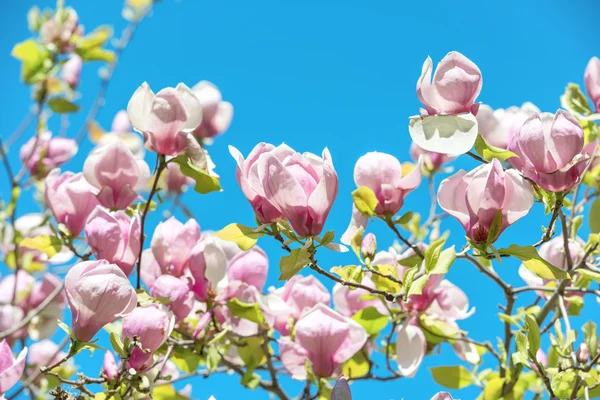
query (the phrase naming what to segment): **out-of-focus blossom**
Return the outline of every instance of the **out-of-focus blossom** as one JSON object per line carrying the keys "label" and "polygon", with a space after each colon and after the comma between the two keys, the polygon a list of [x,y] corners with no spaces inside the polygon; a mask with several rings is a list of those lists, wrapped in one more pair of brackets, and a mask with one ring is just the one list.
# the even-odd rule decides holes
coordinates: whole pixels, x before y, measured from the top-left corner
{"label": "out-of-focus blossom", "polygon": [[410,148],[410,156],[416,163],[421,157],[423,165],[432,171],[436,171],[443,165],[455,159],[455,157],[445,154],[428,151],[420,147],[416,143],[412,142]]}
{"label": "out-of-focus blossom", "polygon": [[267,278],[269,264],[267,254],[262,250],[256,246],[248,251],[238,253],[229,263],[227,270],[227,275],[229,280],[236,280],[244,282],[255,287],[260,290],[262,290]]}
{"label": "out-of-focus blossom", "polygon": [[[504,171],[499,161],[495,159],[490,163],[482,165],[467,173],[463,169],[441,182],[438,192],[438,202],[442,209],[458,220],[466,231],[468,237],[478,244],[493,243],[504,230],[528,213],[533,204],[533,194],[530,185],[514,170]],[[488,238],[492,222],[499,211],[502,215],[501,225],[497,232],[496,237]]]}
{"label": "out-of-focus blossom", "polygon": [[60,11],[62,15],[55,15],[43,23],[40,29],[40,39],[46,44],[54,44],[60,52],[65,53],[74,49],[75,45],[71,40],[73,36],[82,34],[83,29],[79,24],[79,18],[77,12],[72,8],[68,7]]}
{"label": "out-of-focus blossom", "polygon": [[109,144],[114,143],[120,144],[124,146],[138,159],[143,159],[145,152],[143,140],[142,136],[138,132],[133,132],[126,110],[119,110],[113,119],[110,132],[106,133],[101,131],[98,133],[99,137],[95,138],[98,148],[102,147]]}
{"label": "out-of-focus blossom", "polygon": [[21,148],[19,154],[21,162],[27,167],[31,175],[39,178],[43,178],[51,171],[67,162],[77,153],[78,149],[77,143],[71,139],[60,137],[53,138],[51,132],[46,131],[39,134],[37,138],[33,137],[26,142]]}
{"label": "out-of-focus blossom", "polygon": [[[366,290],[358,288],[356,289],[352,289],[347,286],[336,283],[333,288],[332,293],[334,307],[336,311],[347,317],[352,317],[357,312],[371,306],[377,308],[380,312],[385,313],[386,311],[384,306],[379,298],[368,298],[372,294]],[[361,284],[368,287],[376,288],[369,275],[366,275],[361,282]]]}
{"label": "out-of-focus blossom", "polygon": [[25,348],[21,351],[16,359],[13,356],[12,350],[6,340],[2,340],[0,343],[0,396],[2,395],[12,388],[19,380],[24,372],[27,352],[27,348]]}
{"label": "out-of-focus blossom", "polygon": [[169,163],[167,166],[167,170],[165,176],[165,182],[166,188],[168,192],[177,194],[182,193],[187,186],[194,183],[193,179],[187,177],[181,173],[181,170],[179,165],[175,163]]}
{"label": "out-of-focus blossom", "polygon": [[83,62],[82,58],[76,54],[72,54],[65,64],[63,65],[61,73],[62,79],[72,88],[76,88],[79,84]]}
{"label": "out-of-focus blossom", "polygon": [[177,277],[181,276],[194,248],[200,239],[200,227],[194,219],[188,220],[184,225],[173,216],[166,221],[159,223],[155,229],[151,243],[152,252],[156,261],[163,272]]}
{"label": "out-of-focus blossom", "polygon": [[136,159],[131,152],[119,144],[113,143],[93,150],[84,162],[83,173],[89,183],[100,190],[97,196],[100,203],[104,206],[111,209],[126,209],[138,197],[136,190],[143,189],[150,177],[150,170],[145,161]]}
{"label": "out-of-focus blossom", "polygon": [[588,63],[584,75],[584,79],[586,90],[593,103],[596,112],[600,112],[600,59],[597,57],[592,57]]}
{"label": "out-of-focus blossom", "polygon": [[222,100],[222,95],[218,88],[213,84],[207,81],[201,81],[191,89],[194,94],[201,104],[202,110],[202,121],[194,131],[194,135],[201,138],[213,138],[221,134],[226,131],[231,123],[233,115],[233,107],[231,103]]}
{"label": "out-of-focus blossom", "polygon": [[151,296],[155,298],[168,298],[168,306],[175,316],[177,321],[180,321],[189,315],[193,307],[194,301],[194,296],[187,283],[184,279],[165,274],[160,276],[155,282],[150,291]]}
{"label": "out-of-focus blossom", "polygon": [[489,106],[485,104],[480,105],[477,115],[479,133],[484,139],[489,144],[496,147],[506,149],[512,137],[517,134],[526,120],[532,115],[541,112],[533,103],[527,102],[520,107],[512,106],[506,109],[498,109],[494,110]]}
{"label": "out-of-focus blossom", "polygon": [[449,321],[453,321],[465,319],[472,315],[475,311],[475,308],[470,308],[468,298],[462,290],[449,281],[444,279],[440,283],[436,289],[437,295],[435,296],[435,300],[427,311],[427,313],[436,315],[438,318]]}

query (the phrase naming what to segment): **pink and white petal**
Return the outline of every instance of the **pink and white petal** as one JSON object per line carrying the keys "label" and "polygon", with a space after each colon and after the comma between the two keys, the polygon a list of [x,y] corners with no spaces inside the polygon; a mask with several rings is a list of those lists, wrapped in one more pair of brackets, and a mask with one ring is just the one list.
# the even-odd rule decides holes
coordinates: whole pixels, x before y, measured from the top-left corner
{"label": "pink and white petal", "polygon": [[157,93],[152,102],[150,112],[147,117],[147,122],[145,128],[145,132],[151,132],[154,136],[153,144],[157,146],[160,142],[177,140],[175,136],[185,128],[189,117],[184,103],[178,91],[173,88],[165,88]]}
{"label": "pink and white petal", "polygon": [[272,153],[265,153],[258,161],[258,175],[265,193],[267,200],[282,212],[288,219],[293,218],[299,213],[307,207],[307,197],[299,182],[295,178]]}
{"label": "pink and white petal", "polygon": [[226,131],[229,127],[231,123],[233,116],[234,110],[233,105],[229,102],[222,102],[218,104],[216,113],[210,121],[214,130],[219,133]]}
{"label": "pink and white petal", "polygon": [[137,160],[138,178],[137,182],[133,188],[136,190],[144,189],[149,181],[151,177],[151,172],[149,167],[147,163],[142,159]]}
{"label": "pink and white petal", "polygon": [[397,333],[396,346],[398,369],[403,376],[410,377],[414,376],[422,362],[425,355],[427,343],[424,335],[419,327],[412,325],[406,325],[398,329]]}
{"label": "pink and white petal", "polygon": [[507,223],[512,224],[527,214],[533,205],[534,201],[533,192],[530,184],[519,174],[514,170],[507,170],[505,173],[505,201],[502,207],[503,211],[506,215]]}
{"label": "pink and white petal", "polygon": [[465,195],[468,187],[468,183],[465,179],[466,171],[460,170],[455,174],[441,182],[438,191],[437,199],[440,206],[443,210],[457,219],[465,228],[469,223],[469,211],[466,202],[466,197]]}
{"label": "pink and white petal", "polygon": [[583,131],[579,123],[570,113],[559,109],[555,115],[551,127],[551,140],[548,141],[547,144],[559,169],[569,164],[577,155],[581,153],[584,143],[584,136]]}
{"label": "pink and white petal", "polygon": [[308,352],[298,344],[286,338],[279,339],[279,347],[281,362],[286,369],[291,375],[293,379],[300,380],[305,380],[307,376],[305,365],[305,363],[308,357]]}
{"label": "pink and white petal", "polygon": [[352,215],[351,220],[348,227],[344,233],[341,238],[341,242],[349,246],[352,239],[356,233],[360,228],[365,228],[368,222],[368,217],[361,214],[359,210],[353,205],[352,208]]}
{"label": "pink and white petal", "polygon": [[472,113],[463,113],[456,115],[433,115],[412,119],[409,123],[409,132],[412,139],[418,146],[428,151],[451,155],[457,155],[466,153],[473,147],[478,133],[478,126],[476,118]]}
{"label": "pink and white petal", "polygon": [[127,113],[129,120],[135,129],[145,132],[147,119],[150,112],[155,95],[150,88],[147,82],[144,82],[134,93],[128,103],[127,109]]}
{"label": "pink and white petal", "polygon": [[431,83],[433,66],[432,59],[428,56],[424,63],[423,63],[421,75],[417,82],[416,90],[418,98],[421,102],[426,108],[428,113],[432,115],[438,113],[436,106],[435,96],[434,89]]}
{"label": "pink and white petal", "polygon": [[203,116],[203,112],[201,103],[188,86],[183,83],[179,83],[175,89],[180,94],[180,98],[186,110],[187,116],[187,120],[183,129],[185,131],[192,131],[199,126],[202,121]]}
{"label": "pink and white petal", "polygon": [[321,226],[324,224],[328,214],[338,193],[338,177],[333,165],[329,151],[326,147],[323,152],[323,160],[322,175],[319,182],[310,196],[308,200],[308,208],[314,224]]}

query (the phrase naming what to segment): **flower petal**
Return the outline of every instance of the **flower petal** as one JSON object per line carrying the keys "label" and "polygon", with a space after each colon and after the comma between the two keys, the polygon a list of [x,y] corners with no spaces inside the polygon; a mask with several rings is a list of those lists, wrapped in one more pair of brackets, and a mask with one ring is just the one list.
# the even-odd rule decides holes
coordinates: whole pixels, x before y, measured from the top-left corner
{"label": "flower petal", "polygon": [[476,117],[470,113],[464,113],[456,115],[433,115],[411,120],[409,124],[409,132],[412,139],[418,146],[426,150],[443,154],[459,155],[468,152],[473,146],[477,137],[478,127]]}

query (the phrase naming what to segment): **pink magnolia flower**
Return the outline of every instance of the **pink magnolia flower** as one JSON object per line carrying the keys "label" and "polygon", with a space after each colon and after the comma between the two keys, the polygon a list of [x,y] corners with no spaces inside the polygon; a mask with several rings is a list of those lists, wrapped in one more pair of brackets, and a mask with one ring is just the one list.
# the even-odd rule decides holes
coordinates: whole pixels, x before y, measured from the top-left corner
{"label": "pink magnolia flower", "polygon": [[141,279],[150,289],[156,281],[163,273],[160,266],[154,257],[151,249],[146,249],[142,252],[141,263]]}
{"label": "pink magnolia flower", "polygon": [[[29,335],[33,339],[46,338],[52,336],[56,329],[58,319],[62,319],[63,309],[66,303],[66,296],[63,288],[51,303],[47,306],[34,318],[29,326]],[[61,286],[62,280],[58,277],[50,273],[46,273],[42,280],[36,282],[28,299],[28,309],[33,310],[39,306],[53,293]]]}
{"label": "pink magnolia flower", "polygon": [[168,192],[177,194],[182,193],[187,186],[194,183],[193,179],[187,177],[181,173],[181,170],[179,165],[175,163],[169,163],[167,166],[167,171],[165,179],[166,188]]}
{"label": "pink magnolia flower", "polygon": [[83,62],[82,58],[76,54],[72,54],[66,63],[63,65],[61,73],[62,79],[72,88],[76,88],[79,84]]}
{"label": "pink magnolia flower", "polygon": [[194,94],[201,104],[202,110],[202,121],[194,131],[194,135],[200,138],[212,138],[217,136],[226,131],[231,123],[233,115],[233,107],[231,103],[223,101],[221,93],[215,85],[207,81],[201,81],[191,89]]}
{"label": "pink magnolia flower", "polygon": [[596,112],[600,112],[600,59],[597,57],[592,57],[588,63],[584,75],[584,79],[586,90],[593,103],[595,107]]}
{"label": "pink magnolia flower", "polygon": [[445,154],[434,152],[428,151],[420,147],[416,143],[412,142],[410,148],[410,155],[412,159],[416,162],[422,157],[423,165],[431,169],[431,171],[436,171],[443,165],[455,159],[455,157]]}
{"label": "pink magnolia flower", "polygon": [[485,104],[480,105],[477,115],[479,133],[487,143],[493,146],[506,149],[512,137],[517,134],[526,120],[532,115],[541,112],[533,103],[527,102],[520,107],[513,106],[506,109],[498,109],[494,110],[489,106]]}
{"label": "pink magnolia flower", "polygon": [[78,152],[78,147],[75,141],[71,139],[60,137],[52,138],[52,133],[47,131],[40,133],[38,140],[34,136],[22,146],[19,153],[21,161],[26,165],[31,175],[39,178],[43,178],[52,170],[62,165],[70,160]]}
{"label": "pink magnolia flower", "polygon": [[364,236],[361,245],[361,255],[365,258],[371,259],[376,255],[377,249],[377,242],[376,237],[373,233],[369,233]]}
{"label": "pink magnolia flower", "polygon": [[347,379],[344,377],[340,377],[336,382],[333,388],[330,399],[333,400],[352,400],[352,397],[349,385]]}
{"label": "pink magnolia flower", "polygon": [[210,322],[212,317],[212,313],[209,311],[202,313],[200,317],[193,333],[193,338],[196,339],[199,337],[203,330],[207,327]]}
{"label": "pink magnolia flower", "polygon": [[93,150],[84,162],[83,173],[89,183],[100,190],[97,196],[100,203],[104,206],[111,209],[125,209],[138,197],[136,190],[143,189],[150,177],[150,170],[145,161],[136,159],[130,151],[116,142]]}
{"label": "pink magnolia flower", "polygon": [[447,392],[439,392],[435,394],[430,400],[453,400],[452,396]]}
{"label": "pink magnolia flower", "polygon": [[[9,303],[0,304],[0,332],[3,332],[14,327],[17,324],[23,320],[25,313],[22,308],[16,306]],[[27,329],[24,328],[16,332],[6,339],[12,343],[14,339],[26,337],[27,335]]]}
{"label": "pink magnolia flower", "polygon": [[466,294],[458,287],[449,281],[444,279],[439,284],[436,289],[437,294],[434,301],[427,311],[428,314],[435,315],[439,318],[448,321],[453,321],[465,319],[472,315],[475,311],[475,308],[470,308],[469,304],[469,300]]}
{"label": "pink magnolia flower", "polygon": [[174,217],[170,217],[167,221],[159,223],[155,229],[151,243],[152,252],[156,261],[164,273],[170,274],[179,277],[183,274],[185,266],[192,253],[192,249],[194,248],[200,239],[200,227],[196,221],[192,219],[183,224]]}
{"label": "pink magnolia flower", "polygon": [[72,327],[74,335],[81,341],[89,341],[104,325],[111,323],[128,314],[135,308],[137,301],[137,294],[126,276],[119,267],[104,260],[97,261],[84,261],[70,269],[65,278],[65,285],[67,300],[72,313]]}
{"label": "pink magnolia flower", "polygon": [[333,166],[329,151],[325,148],[322,158],[310,153],[299,154],[285,145],[275,148],[273,145],[262,143],[255,147],[246,161],[236,148],[230,147],[230,152],[238,163],[237,178],[243,192],[250,202],[258,217],[263,223],[274,222],[282,216],[288,219],[295,231],[301,236],[319,235],[321,232],[338,190],[338,178]]}
{"label": "pink magnolia flower", "polygon": [[[499,161],[495,159],[490,163],[482,165],[467,173],[463,169],[442,182],[438,190],[438,202],[441,208],[455,218],[461,223],[470,239],[479,244],[492,243],[496,240],[500,233],[528,213],[533,204],[533,196],[531,187],[515,170],[504,171]],[[498,232],[496,237],[489,238],[489,230],[498,211],[502,213],[501,227]]]}
{"label": "pink magnolia flower", "polygon": [[110,132],[101,134],[97,141],[97,148],[100,148],[109,144],[116,143],[121,145],[128,149],[137,159],[144,159],[144,152],[145,154],[143,139],[137,132],[133,132],[126,110],[120,110],[115,115],[113,119]]}
{"label": "pink magnolia flower", "polygon": [[[379,201],[374,213],[381,216],[395,214],[403,207],[405,197],[412,191],[418,187],[422,178],[420,165],[404,177],[402,175],[402,167],[398,159],[389,154],[378,152],[370,152],[358,158],[354,170],[354,180],[357,187],[365,186],[371,189]],[[369,218],[361,214],[354,206],[352,218],[348,228],[342,237],[342,243],[349,244],[356,231],[361,227],[365,227]]]}
{"label": "pink magnolia flower", "polygon": [[[21,268],[16,274],[11,274],[4,277],[0,283],[0,303],[5,303],[9,304],[13,303],[13,296],[15,300],[14,304],[26,310],[28,309],[28,300],[33,288],[35,284],[35,278]],[[16,295],[14,294],[16,288]]]}
{"label": "pink magnolia flower", "polygon": [[110,351],[106,351],[104,356],[103,363],[103,372],[106,377],[109,381],[117,377],[118,377],[119,367],[112,352]]}
{"label": "pink magnolia flower", "polygon": [[45,44],[56,44],[59,50],[64,53],[73,50],[75,45],[71,40],[74,35],[78,35],[79,36],[83,34],[83,28],[79,24],[79,18],[77,13],[72,7],[67,7],[62,12],[64,13],[60,17],[60,21],[57,21],[57,15],[52,16],[51,18],[44,22],[40,29],[40,37]]}
{"label": "pink magnolia flower", "polygon": [[126,110],[119,110],[115,115],[112,122],[111,127],[111,133],[131,133],[132,127]]}
{"label": "pink magnolia flower", "polygon": [[198,300],[204,301],[209,297],[217,292],[217,287],[222,280],[227,276],[227,267],[230,259],[222,243],[223,241],[210,235],[205,235],[191,251],[188,265],[190,273],[194,280],[192,288]]}
{"label": "pink magnolia flower", "polygon": [[419,327],[411,324],[405,324],[405,325],[398,327],[396,331],[396,351],[398,367],[400,374],[407,377],[411,377],[415,375],[422,362],[426,352],[427,344],[424,333],[422,331]]}
{"label": "pink magnolia flower", "polygon": [[285,283],[283,287],[271,292],[278,296],[287,304],[288,312],[281,315],[276,319],[275,328],[283,334],[288,334],[290,328],[288,324],[290,317],[296,320],[300,318],[302,314],[318,304],[329,306],[331,300],[331,296],[326,288],[317,278],[312,275],[307,276],[295,275]]}
{"label": "pink magnolia flower", "polygon": [[[378,298],[372,299],[365,298],[372,294],[363,289],[352,289],[347,286],[336,283],[333,288],[332,292],[333,298],[334,309],[346,317],[351,317],[359,311],[371,306],[377,308],[380,313],[385,313],[386,309]],[[376,288],[369,275],[368,277],[366,274],[361,283],[361,284],[372,288]]]}
{"label": "pink magnolia flower", "polygon": [[408,296],[408,302],[402,302],[401,305],[407,310],[417,312],[417,313],[424,312],[431,307],[440,295],[441,290],[440,285],[443,280],[443,275],[439,274],[431,274],[428,281],[422,290],[422,294],[418,295],[414,294]]}
{"label": "pink magnolia flower", "polygon": [[61,174],[59,170],[55,168],[47,177],[45,181],[45,191],[44,193],[45,201],[58,223],[64,224],[73,236],[79,235],[83,229],[88,217],[99,203],[96,197],[98,190],[87,182],[82,173],[65,172]]}
{"label": "pink magnolia flower", "polygon": [[85,228],[85,238],[86,242],[91,248],[97,259],[104,259],[111,263],[116,264],[128,277],[134,266],[137,261],[141,245],[140,241],[141,235],[139,217],[134,217],[130,218],[124,211],[109,212],[101,207],[97,207],[88,218]]}
{"label": "pink magnolia flower", "polygon": [[6,340],[2,340],[0,343],[0,396],[2,395],[12,388],[19,380],[24,372],[27,352],[27,348],[25,348],[21,351],[16,359],[13,358],[12,350]]}
{"label": "pink magnolia flower", "polygon": [[153,355],[156,350],[165,342],[172,332],[174,325],[174,318],[172,313],[165,308],[156,304],[152,304],[145,307],[137,307],[123,320],[123,337],[128,337],[132,340],[137,337],[142,348],[135,347],[128,362],[129,366],[138,371],[143,371],[152,365]]}
{"label": "pink magnolia flower", "polygon": [[421,76],[417,82],[417,95],[429,115],[443,114],[476,113],[477,106],[475,101],[481,90],[482,84],[482,78],[480,70],[474,63],[459,52],[453,51],[447,54],[438,65],[432,80],[433,63],[429,56],[423,64]]}
{"label": "pink magnolia flower", "polygon": [[577,360],[581,363],[585,363],[589,360],[590,354],[589,349],[586,343],[585,342],[581,342],[578,349],[576,354],[577,358]]}
{"label": "pink magnolia flower", "polygon": [[[39,368],[44,366],[47,367],[56,363],[67,355],[56,343],[48,339],[45,339],[30,345],[28,353],[29,355],[27,362],[28,368],[31,374],[39,371]],[[74,367],[72,358],[68,360],[68,361],[62,364],[62,368],[67,367],[71,369]],[[42,378],[40,377],[38,381]]]}
{"label": "pink magnolia flower", "polygon": [[203,117],[201,103],[187,86],[181,82],[176,88],[169,87],[161,90],[155,95],[145,81],[135,92],[128,103],[127,112],[133,127],[144,135],[146,147],[151,150],[164,155],[176,156],[184,151],[188,145],[187,135],[199,126]]}
{"label": "pink magnolia flower", "polygon": [[[556,114],[547,113],[535,114],[527,119],[518,133],[511,138],[508,149],[519,156],[508,160],[514,167],[522,171],[525,176],[535,182],[544,189],[551,192],[559,192],[568,190],[578,183],[589,160],[590,153],[588,148],[584,148],[584,136],[582,128],[574,117],[566,111],[558,110]],[[592,142],[592,150],[596,142]]]}
{"label": "pink magnolia flower", "polygon": [[150,290],[150,295],[155,298],[168,298],[167,302],[168,306],[175,316],[177,321],[181,321],[189,315],[192,310],[194,303],[194,294],[190,289],[188,283],[184,279],[165,274],[160,276],[153,285]]}
{"label": "pink magnolia flower", "polygon": [[248,251],[238,253],[229,263],[227,270],[227,276],[230,281],[235,280],[244,282],[255,287],[260,290],[262,290],[267,278],[269,264],[267,254],[262,250],[256,246]]}
{"label": "pink magnolia flower", "polygon": [[[546,354],[541,348],[537,350],[536,355],[536,359],[538,363],[544,367],[546,367],[548,359]],[[532,368],[537,371],[538,369],[537,365],[535,365],[532,361],[531,366]]]}
{"label": "pink magnolia flower", "polygon": [[310,360],[314,374],[319,377],[330,377],[346,361],[359,351],[367,341],[368,336],[364,328],[351,319],[343,316],[323,304],[320,303],[302,315],[295,327],[295,341],[283,337],[279,342],[281,359],[284,366],[294,379],[306,380],[305,359]]}

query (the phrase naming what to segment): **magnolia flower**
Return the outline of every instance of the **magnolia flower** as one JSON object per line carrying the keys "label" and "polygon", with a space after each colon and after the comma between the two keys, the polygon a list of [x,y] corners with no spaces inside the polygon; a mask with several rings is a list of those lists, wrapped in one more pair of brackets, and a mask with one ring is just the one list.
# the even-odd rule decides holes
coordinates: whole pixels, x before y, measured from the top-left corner
{"label": "magnolia flower", "polygon": [[39,134],[38,138],[34,137],[29,140],[21,147],[19,155],[22,162],[28,169],[31,175],[39,178],[43,178],[52,170],[66,163],[77,153],[78,149],[77,143],[71,139],[60,137],[53,138],[51,132],[46,131]]}
{"label": "magnolia flower", "polygon": [[205,236],[191,251],[188,264],[189,270],[194,280],[192,289],[198,300],[205,301],[211,292],[215,292],[219,283],[226,277],[227,273],[228,258],[224,248],[222,245],[222,241],[212,236]]}
{"label": "magnolia flower", "polygon": [[404,325],[396,329],[396,351],[398,367],[400,374],[407,377],[411,377],[415,375],[424,358],[427,347],[425,336],[419,327],[412,325]]}
{"label": "magnolia flower", "polygon": [[26,310],[28,309],[27,304],[30,295],[35,283],[34,277],[21,268],[16,274],[11,274],[4,277],[0,283],[0,303],[10,304],[13,303]]}
{"label": "magnolia flower", "polygon": [[64,224],[72,235],[76,236],[80,234],[84,227],[88,217],[99,203],[96,197],[98,190],[87,182],[82,173],[65,172],[61,174],[59,169],[54,169],[47,177],[45,181],[45,191],[44,193],[45,201],[52,213],[58,223]]}
{"label": "magnolia flower", "polygon": [[2,340],[0,343],[0,397],[14,386],[19,380],[24,372],[27,352],[27,348],[25,348],[21,351],[16,359],[13,358],[12,350],[6,340]]}
{"label": "magnolia flower", "polygon": [[[25,314],[22,308],[16,306],[9,303],[0,304],[0,332],[6,331],[12,328],[23,320]],[[25,328],[16,332],[7,339],[12,342],[13,339],[25,337],[27,335],[27,331]]]}
{"label": "magnolia flower", "polygon": [[[504,171],[499,161],[495,159],[490,163],[484,164],[467,173],[463,169],[441,182],[438,192],[438,202],[441,208],[455,218],[461,223],[470,239],[478,244],[493,243],[504,230],[528,213],[533,204],[533,196],[531,187],[515,170]],[[495,217],[499,211],[502,215],[501,224],[494,237],[488,237]]]}
{"label": "magnolia flower", "polygon": [[152,249],[146,249],[142,252],[141,261],[141,279],[150,289],[156,281],[163,273],[160,266],[156,260],[153,254]]}
{"label": "magnolia flower", "polygon": [[65,287],[67,300],[72,313],[72,330],[77,339],[84,342],[91,340],[98,331],[105,325],[111,323],[128,314],[135,308],[137,301],[137,294],[126,276],[119,267],[104,260],[97,261],[84,261],[70,269],[65,278]]}
{"label": "magnolia flower", "polygon": [[184,279],[165,274],[160,276],[155,282],[150,291],[150,295],[155,298],[167,298],[167,304],[168,306],[175,316],[177,321],[181,321],[189,315],[194,305],[194,294],[190,289],[188,283]]}
{"label": "magnolia flower", "polygon": [[201,138],[212,138],[221,134],[227,130],[231,122],[233,115],[233,107],[231,103],[222,101],[222,95],[216,86],[207,81],[201,81],[191,89],[194,94],[201,104],[202,110],[202,121],[194,131],[194,135]]}
{"label": "magnolia flower", "polygon": [[89,183],[100,190],[97,196],[100,203],[104,206],[111,209],[125,209],[138,197],[136,190],[143,189],[150,178],[150,170],[145,161],[136,159],[131,152],[119,144],[113,143],[93,150],[84,162],[83,173]]}
{"label": "magnolia flower", "polygon": [[141,347],[134,348],[128,361],[130,367],[138,371],[142,371],[151,366],[154,352],[165,342],[172,332],[174,325],[174,318],[172,313],[165,308],[156,304],[152,304],[145,307],[137,307],[123,320],[123,337],[128,337],[132,340],[137,337]]}
{"label": "magnolia flower", "polygon": [[301,236],[320,235],[338,190],[338,178],[333,166],[329,151],[325,149],[321,158],[311,153],[300,154],[283,144],[276,148],[271,144],[259,143],[245,161],[238,150],[230,146],[230,152],[238,164],[237,175],[238,183],[262,223],[274,222],[282,216],[288,220],[296,232]]}
{"label": "magnolia flower", "polygon": [[178,194],[183,192],[187,186],[194,183],[193,179],[187,177],[181,173],[181,170],[179,165],[175,163],[168,163],[167,166],[167,171],[165,175],[165,185],[168,192]]}
{"label": "magnolia flower", "polygon": [[453,400],[452,396],[447,392],[439,392],[435,394],[430,400]]}
{"label": "magnolia flower", "polygon": [[[394,215],[403,207],[405,197],[420,185],[422,176],[420,167],[414,168],[410,173],[403,177],[401,163],[393,156],[385,153],[375,152],[370,152],[358,158],[354,170],[354,180],[357,187],[365,186],[373,191],[378,201],[375,213],[380,216]],[[358,229],[367,225],[368,217],[361,214],[354,206],[351,223],[342,237],[342,243],[349,244],[352,238]]]}
{"label": "magnolia flower", "polygon": [[295,329],[295,341],[285,338],[279,340],[281,362],[294,379],[306,380],[305,360],[310,360],[314,374],[318,377],[329,377],[346,361],[359,351],[367,341],[368,336],[364,328],[353,320],[343,316],[324,305],[319,303],[310,310],[303,314],[296,324]]}
{"label": "magnolia flower", "polygon": [[364,236],[361,245],[361,255],[365,258],[371,259],[376,255],[377,249],[377,242],[376,237],[373,233],[369,233]]}
{"label": "magnolia flower", "polygon": [[142,136],[135,132],[132,132],[132,128],[126,110],[120,110],[115,115],[112,122],[111,129],[109,133],[100,132],[100,136],[97,138],[97,149],[112,143],[120,144],[124,146],[138,159],[144,159],[144,155],[145,151]]}
{"label": "magnolia flower", "polygon": [[[40,367],[48,367],[58,362],[67,355],[56,343],[48,339],[45,339],[34,343],[29,347],[27,365],[29,366],[30,374],[33,373],[38,372]],[[61,365],[61,369],[66,369],[72,371],[74,367],[73,359],[70,359]],[[57,372],[55,368],[54,372]]]}
{"label": "magnolia flower", "polygon": [[73,50],[75,46],[71,39],[75,36],[81,36],[83,33],[83,28],[79,24],[79,18],[77,13],[71,6],[61,10],[62,15],[58,15],[58,13],[44,22],[40,29],[40,39],[46,44],[55,44],[62,53],[65,53]]}
{"label": "magnolia flower", "polygon": [[[566,111],[558,110],[556,114],[547,113],[535,114],[527,119],[517,134],[512,137],[507,149],[518,155],[508,160],[514,167],[522,171],[525,176],[532,180],[545,190],[552,192],[559,192],[571,189],[574,185],[578,183],[588,162],[591,151],[584,147],[584,136],[582,128],[574,117]],[[595,146],[595,141],[590,146]]]}
{"label": "magnolia flower", "polygon": [[83,64],[83,60],[80,56],[76,54],[72,54],[65,64],[63,66],[61,72],[62,79],[72,88],[76,88],[79,84],[81,72]]}
{"label": "magnolia flower", "polygon": [[97,259],[104,259],[111,263],[116,264],[128,277],[138,259],[141,243],[140,219],[136,216],[131,218],[123,211],[109,212],[98,206],[88,218],[85,228],[85,238],[86,242],[91,248]]}
{"label": "magnolia flower", "polygon": [[187,135],[199,126],[202,120],[202,106],[200,102],[188,87],[182,83],[178,84],[176,88],[169,87],[161,90],[155,95],[145,81],[135,92],[128,103],[127,112],[133,127],[144,135],[146,147],[151,150],[164,155],[176,156],[184,151],[187,147],[188,142]]}
{"label": "magnolia flower", "polygon": [[229,263],[227,270],[227,276],[230,281],[235,280],[243,282],[249,285],[255,286],[257,289],[262,290],[267,278],[269,264],[268,263],[268,258],[265,252],[257,246],[248,251],[238,253]]}
{"label": "magnolia flower", "polygon": [[[372,294],[363,288],[352,289],[347,286],[336,283],[333,288],[332,293],[334,307],[336,311],[347,317],[352,317],[355,313],[368,307],[375,307],[382,314],[387,312],[387,311],[379,298],[369,298]],[[366,274],[360,283],[363,285],[374,289],[375,285],[369,276]]]}
{"label": "magnolia flower", "polygon": [[192,254],[192,250],[196,245],[200,239],[200,227],[194,219],[188,220],[184,225],[174,217],[170,217],[167,221],[159,223],[155,229],[151,243],[152,252],[156,261],[163,272],[173,275],[177,277],[181,276],[188,260]]}
{"label": "magnolia flower", "polygon": [[532,115],[541,112],[533,103],[527,102],[520,107],[513,106],[506,109],[498,109],[494,110],[489,106],[485,104],[480,105],[477,114],[477,118],[479,133],[488,144],[499,148],[506,149],[512,137],[516,135],[525,121]]}
{"label": "magnolia flower", "polygon": [[104,356],[103,363],[103,367],[102,371],[106,377],[109,381],[117,377],[118,377],[119,367],[112,352],[110,351],[106,351]]}
{"label": "magnolia flower", "polygon": [[597,57],[592,57],[588,63],[584,74],[585,88],[595,107],[596,112],[600,112],[600,59]]}
{"label": "magnolia flower", "polygon": [[435,315],[441,319],[449,321],[453,321],[465,319],[472,315],[476,310],[473,308],[469,308],[469,300],[465,293],[459,288],[448,280],[442,280],[436,288],[437,294],[434,301],[427,311],[427,313]]}
{"label": "magnolia flower", "polygon": [[[63,309],[66,303],[66,296],[64,290],[59,290],[58,295],[41,311],[33,318],[28,326],[28,332],[32,339],[36,340],[42,338],[48,338],[54,333],[57,326],[57,320],[62,319]],[[28,299],[28,309],[33,310],[37,308],[61,286],[62,282],[60,278],[50,273],[45,273],[42,280],[36,282],[32,289]]]}

